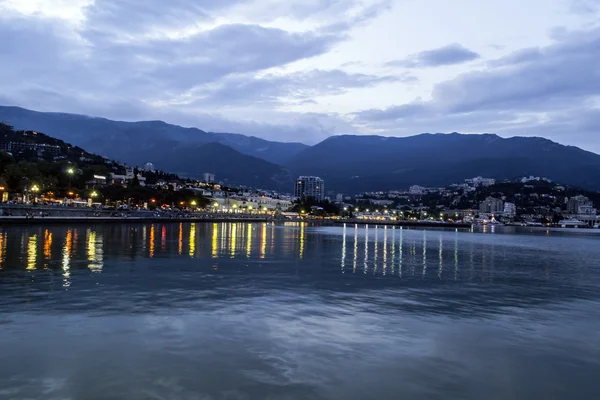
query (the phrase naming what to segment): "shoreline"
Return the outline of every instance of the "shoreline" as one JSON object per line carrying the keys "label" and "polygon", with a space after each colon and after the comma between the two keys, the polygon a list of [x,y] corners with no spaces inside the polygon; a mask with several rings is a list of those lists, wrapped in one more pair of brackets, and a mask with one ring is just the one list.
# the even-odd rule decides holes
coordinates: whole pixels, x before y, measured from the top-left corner
{"label": "shoreline", "polygon": [[353,220],[337,220],[333,221],[334,225],[348,224],[355,225],[383,225],[390,226],[413,227],[422,227],[445,228],[452,228],[469,229],[474,225],[467,223],[440,223],[436,222],[414,221],[370,221],[351,219]]}
{"label": "shoreline", "polygon": [[0,226],[4,224],[9,225],[23,225],[42,224],[46,223],[53,224],[67,224],[74,223],[78,224],[91,223],[99,223],[103,224],[116,223],[178,223],[187,222],[191,223],[202,222],[212,223],[217,222],[269,222],[273,221],[272,219],[260,218],[226,218],[222,217],[200,218],[195,218],[175,217],[171,218],[151,217],[108,217],[64,216],[54,217],[50,216],[44,217],[36,216],[32,217],[18,216],[0,216]]}
{"label": "shoreline", "polygon": [[426,222],[394,221],[337,220],[295,220],[260,217],[255,216],[239,217],[217,215],[211,216],[206,214],[201,217],[184,217],[130,216],[37,216],[30,217],[22,216],[0,216],[0,225],[35,225],[47,223],[48,224],[92,224],[97,223],[101,224],[128,223],[197,223],[202,222],[213,223],[230,222],[241,223],[245,222],[250,223],[267,223],[271,222],[278,223],[293,222],[300,223],[302,222],[317,225],[330,226],[337,226],[345,224],[370,225],[380,225],[412,227],[454,228],[467,229],[471,229],[471,224],[430,223]]}

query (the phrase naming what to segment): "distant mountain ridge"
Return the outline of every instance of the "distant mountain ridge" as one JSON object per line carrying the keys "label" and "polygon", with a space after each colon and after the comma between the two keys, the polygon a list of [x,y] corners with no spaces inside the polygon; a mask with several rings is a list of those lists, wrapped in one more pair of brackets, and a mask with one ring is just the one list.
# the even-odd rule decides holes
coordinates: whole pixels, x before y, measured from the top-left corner
{"label": "distant mountain ridge", "polygon": [[[281,143],[239,134],[206,132],[196,128],[187,128],[160,121],[147,121],[133,122],[113,121],[108,119],[76,114],[31,111],[20,107],[8,106],[0,106],[0,120],[9,123],[17,129],[33,129],[85,148],[96,153],[126,162],[142,164],[154,160],[157,156],[157,151],[161,152],[180,145],[193,145],[217,142],[228,146],[243,154],[261,158],[272,163],[281,164],[309,146],[299,143]],[[132,154],[131,149],[136,149],[136,154]],[[152,142],[161,143],[158,147]]]}
{"label": "distant mountain ridge", "polygon": [[333,136],[316,145],[304,150],[285,165],[293,171],[322,176],[329,188],[348,193],[405,188],[414,184],[426,186],[440,186],[463,182],[467,177],[484,176],[499,179],[510,179],[530,175],[547,177],[553,180],[595,190],[600,189],[600,155],[574,147],[561,145],[544,138],[532,137],[502,138],[494,134],[453,134],[424,134],[400,138],[392,137],[347,135]]}
{"label": "distant mountain ridge", "polygon": [[0,120],[9,123],[19,129],[36,130],[119,161],[140,166],[150,161],[162,170],[175,172],[185,176],[200,177],[202,172],[214,172],[219,180],[289,192],[293,191],[293,178],[298,175],[317,175],[325,179],[327,191],[349,194],[370,191],[403,189],[415,184],[426,186],[443,186],[477,176],[506,179],[532,175],[547,177],[555,181],[592,190],[600,190],[600,155],[571,146],[565,146],[543,138],[533,137],[502,138],[494,134],[421,134],[404,138],[360,135],[345,135],[333,136],[313,146],[296,143],[280,143],[239,134],[206,132],[196,128],[185,128],[160,121],[122,122],[74,114],[36,112],[17,107],[0,107]]}

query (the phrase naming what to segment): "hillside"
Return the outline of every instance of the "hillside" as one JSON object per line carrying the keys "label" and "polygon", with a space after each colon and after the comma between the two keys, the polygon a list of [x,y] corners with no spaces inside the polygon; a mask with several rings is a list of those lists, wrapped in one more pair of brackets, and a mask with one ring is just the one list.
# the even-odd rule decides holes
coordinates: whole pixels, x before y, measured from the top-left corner
{"label": "hillside", "polygon": [[192,146],[181,146],[173,149],[178,158],[173,158],[169,154],[157,155],[157,164],[166,166],[167,170],[181,175],[200,178],[203,172],[216,172],[218,181],[223,181],[229,184],[238,184],[268,189],[277,189],[289,191],[293,184],[292,178],[289,172],[280,166],[255,157],[243,154],[221,143],[210,143]]}
{"label": "hillside", "polygon": [[358,136],[346,135],[332,137],[298,154],[287,165],[293,173],[318,175],[326,180],[328,189],[346,193],[404,188],[414,184],[426,186],[442,186],[479,175],[500,179],[512,179],[516,177],[533,175],[547,177],[553,180],[594,190],[600,189],[600,155],[585,151],[575,147],[561,145],[546,139],[518,137],[505,139],[493,134],[472,135],[454,134],[425,134],[402,138],[392,138],[376,136]]}
{"label": "hillside", "polygon": [[[0,106],[0,122],[6,122],[18,129],[40,131],[57,138],[87,149],[98,154],[132,164],[143,164],[150,161],[162,169],[167,169],[166,165],[161,165],[157,160],[181,161],[181,156],[172,152],[177,146],[196,145],[216,142],[229,146],[243,154],[254,156],[276,164],[286,162],[308,146],[298,143],[286,143],[274,142],[239,134],[206,132],[196,128],[187,128],[158,121],[124,122],[75,114],[38,112],[16,107]],[[215,171],[218,175],[221,171]]]}

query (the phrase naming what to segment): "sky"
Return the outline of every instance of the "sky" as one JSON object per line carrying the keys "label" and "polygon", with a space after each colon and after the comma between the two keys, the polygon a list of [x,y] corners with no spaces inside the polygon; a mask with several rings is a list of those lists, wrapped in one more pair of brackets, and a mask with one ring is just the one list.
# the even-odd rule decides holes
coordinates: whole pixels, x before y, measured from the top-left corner
{"label": "sky", "polygon": [[600,153],[600,0],[126,0],[0,0],[0,103],[44,111],[77,113],[128,121],[156,120],[218,132],[234,132],[280,141],[313,144],[337,134],[375,134],[389,136],[406,136],[427,132],[495,133],[501,136],[539,136]]}

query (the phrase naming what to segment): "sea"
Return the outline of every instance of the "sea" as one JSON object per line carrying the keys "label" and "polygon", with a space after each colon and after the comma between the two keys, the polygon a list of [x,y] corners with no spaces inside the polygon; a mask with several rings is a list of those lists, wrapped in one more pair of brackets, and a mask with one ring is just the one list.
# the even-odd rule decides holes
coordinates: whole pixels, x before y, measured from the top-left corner
{"label": "sea", "polygon": [[202,223],[97,224],[0,226],[0,399],[76,400],[81,399],[197,399],[202,400],[225,399],[600,399],[600,231],[494,227],[474,229],[420,229],[370,225],[317,226],[306,223]]}

